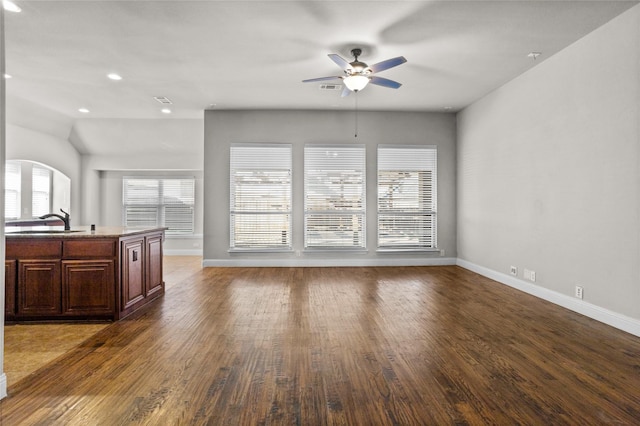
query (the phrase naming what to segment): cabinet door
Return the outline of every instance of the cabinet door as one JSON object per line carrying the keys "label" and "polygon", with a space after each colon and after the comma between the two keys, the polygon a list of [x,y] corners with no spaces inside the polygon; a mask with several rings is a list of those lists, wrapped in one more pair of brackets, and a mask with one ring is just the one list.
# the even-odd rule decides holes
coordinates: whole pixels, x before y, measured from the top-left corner
{"label": "cabinet door", "polygon": [[20,260],[18,263],[18,315],[29,316],[33,316],[57,314],[61,312],[60,260]]}
{"label": "cabinet door", "polygon": [[122,242],[122,264],[121,268],[122,278],[122,306],[121,310],[125,310],[145,298],[144,275],[145,269],[143,264],[144,254],[143,250],[144,246],[144,238],[128,240]]}
{"label": "cabinet door", "polygon": [[5,263],[5,317],[14,317],[16,310],[16,288],[17,284],[16,279],[16,260],[6,260]]}
{"label": "cabinet door", "polygon": [[96,315],[113,314],[115,302],[114,297],[114,262],[110,260],[62,260],[62,310],[64,315]]}
{"label": "cabinet door", "polygon": [[158,292],[163,292],[164,287],[162,263],[163,259],[163,249],[162,251],[163,238],[161,234],[159,235],[151,236],[146,238],[146,249],[147,287],[146,295],[150,296]]}

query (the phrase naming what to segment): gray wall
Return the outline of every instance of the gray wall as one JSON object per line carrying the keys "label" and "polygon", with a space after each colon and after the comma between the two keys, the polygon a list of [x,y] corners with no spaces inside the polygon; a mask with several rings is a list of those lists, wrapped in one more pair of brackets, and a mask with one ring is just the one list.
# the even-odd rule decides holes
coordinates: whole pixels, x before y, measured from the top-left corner
{"label": "gray wall", "polygon": [[[347,265],[418,264],[451,263],[456,256],[455,157],[455,116],[451,114],[423,113],[360,112],[358,138],[354,137],[355,116],[353,112],[335,111],[207,111],[205,115],[204,178],[204,266],[223,265],[237,266],[244,265],[308,265],[331,266]],[[238,142],[289,143],[293,145],[293,253],[271,253],[267,254],[229,253],[229,144]],[[310,253],[303,252],[303,149],[305,143],[350,143],[365,144],[367,152],[367,242],[368,250],[367,254],[338,252]],[[444,250],[444,258],[438,253],[376,253],[376,150],[378,144],[425,144],[438,146],[438,247]]]}
{"label": "gray wall", "polygon": [[[462,264],[507,281],[510,265],[519,267],[518,276],[511,284],[596,317],[603,314],[608,320],[636,333],[640,332],[640,301],[640,24],[640,5],[635,7],[464,110],[458,116],[457,178],[458,184],[458,255]],[[584,286],[584,300],[574,304],[574,287]],[[523,276],[524,268],[536,271],[535,284]]]}

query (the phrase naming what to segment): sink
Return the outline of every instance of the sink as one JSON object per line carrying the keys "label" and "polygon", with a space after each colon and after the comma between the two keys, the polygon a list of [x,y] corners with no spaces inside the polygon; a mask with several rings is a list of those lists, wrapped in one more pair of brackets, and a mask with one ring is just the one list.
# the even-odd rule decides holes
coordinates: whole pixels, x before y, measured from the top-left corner
{"label": "sink", "polygon": [[21,230],[23,231],[6,232],[6,235],[15,234],[13,235],[32,234],[63,234],[79,232],[84,232],[81,230]]}

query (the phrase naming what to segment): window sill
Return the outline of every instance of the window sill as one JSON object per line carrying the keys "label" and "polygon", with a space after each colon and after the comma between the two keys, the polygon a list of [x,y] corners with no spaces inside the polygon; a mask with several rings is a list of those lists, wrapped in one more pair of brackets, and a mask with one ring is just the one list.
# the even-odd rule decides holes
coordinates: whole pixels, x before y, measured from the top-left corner
{"label": "window sill", "polygon": [[230,248],[226,251],[229,253],[292,253],[293,250],[289,248],[284,249],[274,248]]}
{"label": "window sill", "polygon": [[317,253],[338,252],[361,253],[368,253],[370,250],[361,248],[335,247],[327,247],[325,248],[305,248],[302,252],[306,254],[309,253]]}
{"label": "window sill", "polygon": [[166,234],[165,232],[165,237],[168,239],[202,239],[204,235],[200,234],[186,234],[182,235],[178,234]]}
{"label": "window sill", "polygon": [[379,248],[375,250],[378,253],[395,253],[418,252],[423,253],[426,252],[438,252],[441,250],[437,248]]}

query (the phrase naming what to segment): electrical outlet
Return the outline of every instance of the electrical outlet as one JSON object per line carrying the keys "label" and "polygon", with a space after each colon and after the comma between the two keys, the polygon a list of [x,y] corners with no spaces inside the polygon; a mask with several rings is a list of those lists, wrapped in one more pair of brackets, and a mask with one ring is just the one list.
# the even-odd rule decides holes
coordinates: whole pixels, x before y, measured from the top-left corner
{"label": "electrical outlet", "polygon": [[511,266],[510,269],[510,274],[514,276],[517,276],[518,275],[518,271],[516,266]]}
{"label": "electrical outlet", "polygon": [[531,280],[529,281],[535,282],[536,278],[536,274],[535,271],[524,269],[523,276],[524,274],[524,279]]}
{"label": "electrical outlet", "polygon": [[442,249],[439,251],[440,257],[444,257],[445,255],[445,249]]}
{"label": "electrical outlet", "polygon": [[579,286],[575,286],[575,297],[581,299],[583,299],[583,287]]}

